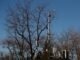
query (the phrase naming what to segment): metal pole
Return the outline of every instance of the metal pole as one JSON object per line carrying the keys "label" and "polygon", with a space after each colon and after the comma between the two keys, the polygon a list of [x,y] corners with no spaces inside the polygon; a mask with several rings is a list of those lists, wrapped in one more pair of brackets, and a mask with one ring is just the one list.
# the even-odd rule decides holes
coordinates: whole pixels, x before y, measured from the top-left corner
{"label": "metal pole", "polygon": [[[51,15],[49,11],[48,16],[48,28],[47,35],[48,33],[47,39],[47,43],[50,43],[50,29],[51,19]],[[47,49],[49,57],[48,55],[49,58],[50,56],[50,50]],[[47,46],[50,47],[50,45]]]}
{"label": "metal pole", "polygon": [[48,14],[48,33],[47,31],[48,35],[48,42],[50,39],[50,28],[51,18],[50,20],[51,16],[50,11]]}

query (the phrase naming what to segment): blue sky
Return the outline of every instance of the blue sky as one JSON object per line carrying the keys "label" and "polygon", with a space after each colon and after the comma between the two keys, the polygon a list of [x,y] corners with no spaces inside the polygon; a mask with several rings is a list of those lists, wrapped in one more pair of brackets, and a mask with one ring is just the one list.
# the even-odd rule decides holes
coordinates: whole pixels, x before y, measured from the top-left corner
{"label": "blue sky", "polygon": [[[44,5],[48,5],[46,6],[51,9],[55,9],[56,15],[56,17],[52,24],[52,31],[56,33],[59,33],[69,28],[69,27],[73,27],[77,29],[78,31],[80,28],[80,0],[36,0],[34,3],[34,5],[41,3],[44,3],[42,4],[47,3]],[[16,1],[20,1],[18,0],[0,0],[0,40],[4,39],[7,35],[6,33],[5,20],[7,19],[5,19],[7,12],[8,11],[6,11],[9,5],[13,7],[15,5]]]}

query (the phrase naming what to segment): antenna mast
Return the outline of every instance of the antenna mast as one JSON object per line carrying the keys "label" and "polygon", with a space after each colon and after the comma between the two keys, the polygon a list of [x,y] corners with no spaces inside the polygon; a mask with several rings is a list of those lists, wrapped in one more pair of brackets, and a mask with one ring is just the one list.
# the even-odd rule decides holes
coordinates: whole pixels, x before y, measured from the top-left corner
{"label": "antenna mast", "polygon": [[48,36],[48,41],[50,41],[50,30],[51,18],[51,13],[49,11],[48,16],[48,32],[47,30]]}

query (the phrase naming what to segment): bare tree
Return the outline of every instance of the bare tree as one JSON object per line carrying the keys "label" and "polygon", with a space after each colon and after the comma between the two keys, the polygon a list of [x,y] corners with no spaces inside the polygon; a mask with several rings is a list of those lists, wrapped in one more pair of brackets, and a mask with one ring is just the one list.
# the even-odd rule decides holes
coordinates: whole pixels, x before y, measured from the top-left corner
{"label": "bare tree", "polygon": [[[33,57],[36,49],[37,51],[39,46],[38,40],[39,42],[41,35],[45,35],[45,33],[47,26],[48,13],[49,11],[46,12],[44,8],[43,6],[38,6],[34,9],[31,9],[31,5],[23,4],[25,5],[19,5],[14,9],[11,8],[9,11],[8,15],[7,16],[7,24],[9,35],[10,38],[14,38],[14,40],[15,40],[17,45],[22,48],[19,50],[21,54],[20,54],[22,58],[22,60],[24,59],[24,53],[23,55],[24,51],[25,47],[24,46],[25,41],[28,45],[29,49],[26,51],[30,52],[31,56],[31,59],[33,60]],[[20,43],[21,41],[22,43],[23,44]],[[51,18],[53,18],[52,16]],[[46,16],[45,14],[46,13]]]}
{"label": "bare tree", "polygon": [[64,49],[68,50],[71,56],[71,59],[73,60],[74,59],[74,55],[76,55],[78,60],[79,60],[79,52],[80,51],[76,50],[80,48],[79,45],[80,47],[80,40],[79,42],[80,38],[80,33],[77,31],[72,30],[68,30],[68,31],[62,34],[59,40],[59,41],[61,44],[60,48],[61,47],[63,48],[60,50]]}

